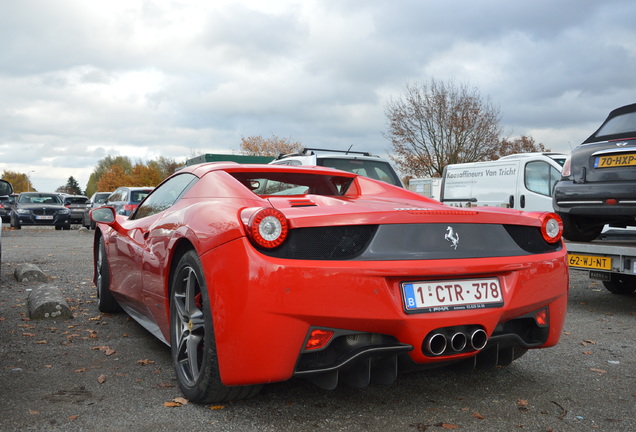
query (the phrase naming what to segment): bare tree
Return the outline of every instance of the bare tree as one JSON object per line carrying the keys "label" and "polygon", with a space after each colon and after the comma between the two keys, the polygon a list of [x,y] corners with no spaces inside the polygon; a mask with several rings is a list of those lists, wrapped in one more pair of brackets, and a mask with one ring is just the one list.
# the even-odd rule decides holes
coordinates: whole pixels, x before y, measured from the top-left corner
{"label": "bare tree", "polygon": [[502,130],[500,124],[501,115],[499,108],[494,106],[489,99],[483,99],[476,88],[470,88],[465,84],[457,86],[452,82],[446,83],[432,79],[429,83],[419,83],[406,85],[403,96],[398,99],[391,98],[385,106],[385,114],[388,120],[388,131],[384,134],[392,143],[392,159],[404,175],[418,177],[438,177],[442,175],[444,167],[449,164],[487,160],[500,145],[499,136]]}
{"label": "bare tree", "polygon": [[536,143],[532,137],[526,135],[515,138],[502,138],[498,149],[491,155],[490,160],[495,160],[507,155],[518,153],[539,152],[550,152],[550,149],[546,149],[542,143]]}

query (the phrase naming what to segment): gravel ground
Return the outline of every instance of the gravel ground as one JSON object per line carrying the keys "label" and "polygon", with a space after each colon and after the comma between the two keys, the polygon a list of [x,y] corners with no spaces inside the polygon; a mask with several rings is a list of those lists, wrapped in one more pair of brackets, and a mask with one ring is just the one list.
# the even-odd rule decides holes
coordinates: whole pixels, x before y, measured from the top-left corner
{"label": "gravel ground", "polygon": [[[5,224],[2,239],[0,282],[0,431],[154,431],[173,430],[260,431],[473,431],[636,431],[636,296],[614,296],[580,270],[571,272],[569,311],[560,345],[553,348],[532,351],[508,367],[486,372],[459,373],[445,368],[401,376],[393,386],[374,386],[361,390],[339,387],[336,391],[323,391],[300,379],[269,385],[254,399],[221,405],[186,405],[173,407],[181,396],[175,380],[168,348],[125,315],[100,314],[96,309],[92,273],[92,232],[83,230],[59,231],[47,228],[26,227],[16,232]],[[29,321],[25,298],[38,283],[16,283],[13,270],[21,263],[35,263],[64,294],[76,317],[70,320]]]}

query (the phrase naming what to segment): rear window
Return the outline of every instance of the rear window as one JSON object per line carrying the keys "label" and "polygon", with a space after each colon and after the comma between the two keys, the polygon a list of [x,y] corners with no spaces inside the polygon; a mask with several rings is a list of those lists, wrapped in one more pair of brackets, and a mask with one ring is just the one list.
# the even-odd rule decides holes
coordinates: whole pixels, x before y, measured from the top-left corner
{"label": "rear window", "polygon": [[636,132],[636,112],[631,112],[625,114],[619,115],[610,119],[600,128],[596,134],[597,137],[621,134]]}
{"label": "rear window", "polygon": [[152,191],[150,190],[142,190],[138,191],[132,191],[131,194],[131,202],[139,203],[140,202]]}
{"label": "rear window", "polygon": [[392,167],[387,162],[379,161],[356,159],[326,158],[319,158],[317,162],[318,165],[350,172],[374,179],[379,180],[398,186],[402,186]]}
{"label": "rear window", "polygon": [[78,204],[85,204],[88,200],[88,198],[84,197],[78,197],[76,198],[65,198],[64,203],[65,205]]}
{"label": "rear window", "polygon": [[0,182],[0,196],[4,196],[9,195],[13,193],[12,185],[8,182],[3,180],[1,181]]}
{"label": "rear window", "polygon": [[354,178],[332,175],[320,175],[300,173],[258,172],[234,172],[230,174],[240,182],[247,188],[254,193],[261,196],[278,195],[301,195],[310,194],[330,196],[341,196],[345,194],[352,182]]}

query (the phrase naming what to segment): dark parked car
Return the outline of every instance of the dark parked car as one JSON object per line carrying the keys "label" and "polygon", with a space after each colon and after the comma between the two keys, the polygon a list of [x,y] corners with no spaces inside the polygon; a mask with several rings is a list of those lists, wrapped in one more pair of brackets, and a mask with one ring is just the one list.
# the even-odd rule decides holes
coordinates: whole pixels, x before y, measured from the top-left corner
{"label": "dark parked car", "polygon": [[273,161],[269,164],[298,166],[299,165],[309,165],[322,166],[341,170],[351,172],[371,178],[387,182],[396,186],[403,187],[401,180],[389,161],[367,152],[361,152],[346,150],[338,150],[315,148],[303,148],[301,152],[280,155]]}
{"label": "dark parked car", "polygon": [[88,197],[81,195],[64,195],[63,200],[64,206],[70,210],[70,218],[72,224],[81,223],[83,222],[88,200]]}
{"label": "dark parked car", "polygon": [[[12,186],[8,181],[4,180],[0,180],[0,197],[10,197],[13,192],[13,190]],[[0,263],[1,261],[1,255],[2,251],[1,247],[2,233],[2,227],[0,222]]]}
{"label": "dark parked car", "polygon": [[118,187],[109,197],[105,205],[114,207],[117,213],[121,215],[128,216],[136,209],[139,204],[153,189],[153,187]]}
{"label": "dark parked car", "polygon": [[56,229],[70,229],[70,217],[71,211],[63,205],[63,201],[59,194],[55,193],[24,192],[19,194],[11,213],[10,222],[12,227],[16,229],[20,229],[22,225],[54,225]]}
{"label": "dark parked car", "polygon": [[616,227],[636,226],[636,103],[612,110],[607,118],[597,131],[572,151],[563,168],[561,180],[556,184],[553,203],[556,211],[562,218],[564,226],[564,237],[573,241],[591,241],[599,235],[606,224]]}
{"label": "dark parked car", "polygon": [[12,206],[15,200],[15,196],[13,193],[13,189],[10,183],[5,180],[0,180],[0,218],[1,222],[8,222]]}
{"label": "dark parked car", "polygon": [[103,206],[107,201],[112,192],[95,192],[91,197],[89,201],[87,201],[86,206],[84,212],[82,223],[83,226],[91,229],[95,229],[95,222],[90,219],[90,210],[99,207]]}

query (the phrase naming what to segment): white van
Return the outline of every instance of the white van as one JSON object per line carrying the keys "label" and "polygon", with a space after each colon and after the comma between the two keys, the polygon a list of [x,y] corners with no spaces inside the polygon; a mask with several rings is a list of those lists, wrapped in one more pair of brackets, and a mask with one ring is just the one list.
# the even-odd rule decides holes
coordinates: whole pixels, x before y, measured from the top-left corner
{"label": "white van", "polygon": [[459,207],[486,206],[494,206],[512,208],[527,211],[552,211],[552,195],[554,186],[561,176],[561,170],[567,155],[559,153],[521,153],[503,157],[494,161],[489,161],[449,165],[444,168],[440,197],[440,201],[446,204]]}

